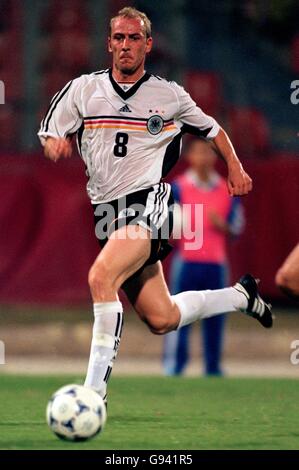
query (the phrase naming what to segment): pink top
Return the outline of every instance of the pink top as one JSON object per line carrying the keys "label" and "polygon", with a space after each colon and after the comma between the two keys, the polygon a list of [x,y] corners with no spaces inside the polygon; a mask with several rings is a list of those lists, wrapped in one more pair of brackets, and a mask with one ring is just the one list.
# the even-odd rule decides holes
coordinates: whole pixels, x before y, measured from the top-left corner
{"label": "pink top", "polygon": [[[214,263],[222,263],[226,261],[226,234],[213,226],[209,218],[209,213],[214,212],[227,221],[230,211],[233,199],[229,196],[225,180],[217,174],[213,174],[212,183],[208,185],[200,184],[196,184],[196,175],[192,171],[188,171],[176,180],[180,195],[180,205],[189,204],[191,208],[187,212],[191,217],[191,226],[193,231],[195,226],[195,218],[196,210],[200,211],[196,206],[197,203],[203,205],[203,224],[200,226],[203,231],[203,246],[199,249],[186,250],[185,245],[193,241],[184,237],[184,232],[182,237],[178,242],[179,252],[184,261]],[[185,220],[190,225],[190,220]]]}

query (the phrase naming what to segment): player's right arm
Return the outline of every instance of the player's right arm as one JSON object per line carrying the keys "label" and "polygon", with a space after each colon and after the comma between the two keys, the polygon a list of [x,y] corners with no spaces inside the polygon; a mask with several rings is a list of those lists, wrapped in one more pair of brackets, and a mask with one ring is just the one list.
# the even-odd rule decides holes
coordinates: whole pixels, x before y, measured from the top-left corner
{"label": "player's right arm", "polygon": [[43,146],[45,156],[55,162],[60,158],[67,158],[71,156],[72,152],[72,146],[69,136],[78,130],[82,123],[82,117],[80,111],[80,91],[82,80],[81,77],[70,82],[59,92],[52,99],[48,110],[42,122],[38,135]]}
{"label": "player's right arm", "polygon": [[60,158],[62,157],[66,158],[71,157],[72,153],[72,148],[71,141],[68,139],[61,138],[47,137],[47,138],[44,145],[44,155],[48,158],[55,162]]}
{"label": "player's right arm", "polygon": [[178,111],[175,117],[184,124],[183,129],[187,132],[212,140],[216,147],[218,154],[223,158],[226,163],[228,171],[227,183],[230,196],[239,196],[247,194],[252,188],[252,181],[248,174],[244,171],[243,167],[228,136],[224,130],[213,117],[206,115],[196,104],[184,89],[173,82],[172,85],[174,91],[175,91],[178,103]]}

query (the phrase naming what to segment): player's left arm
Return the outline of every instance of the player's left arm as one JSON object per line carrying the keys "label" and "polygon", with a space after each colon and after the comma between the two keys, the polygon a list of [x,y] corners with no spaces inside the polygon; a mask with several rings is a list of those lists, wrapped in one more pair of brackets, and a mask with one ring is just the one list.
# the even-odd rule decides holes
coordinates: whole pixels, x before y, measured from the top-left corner
{"label": "player's left arm", "polygon": [[213,141],[217,152],[226,162],[228,170],[228,191],[231,196],[241,196],[247,194],[252,188],[252,181],[250,177],[245,171],[240,161],[237,156],[233,146],[227,134],[217,122],[214,118],[204,113],[196,104],[185,90],[174,82],[172,82],[173,91],[175,92],[178,104],[178,109],[175,118],[183,123],[183,131],[191,133],[203,137]]}
{"label": "player's left arm", "polygon": [[237,156],[234,148],[228,136],[224,130],[220,127],[217,135],[213,139],[213,141],[219,154],[225,161],[227,165],[228,171],[228,180],[227,178],[229,194],[232,196],[240,196],[248,194],[252,189],[252,180],[248,174],[245,171],[240,161]]}

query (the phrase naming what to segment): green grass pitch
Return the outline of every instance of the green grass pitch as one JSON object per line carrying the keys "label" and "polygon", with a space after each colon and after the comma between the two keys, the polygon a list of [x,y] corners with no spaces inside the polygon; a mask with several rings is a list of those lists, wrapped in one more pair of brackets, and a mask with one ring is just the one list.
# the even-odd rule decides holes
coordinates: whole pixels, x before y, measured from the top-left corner
{"label": "green grass pitch", "polygon": [[82,383],[82,377],[66,376],[24,376],[1,375],[0,398],[0,449],[79,449],[120,450],[203,449],[299,449],[299,412],[298,401],[299,381],[289,379],[244,379],[226,378],[222,379],[147,377],[112,377],[109,387],[108,418],[104,432],[92,440],[80,443],[72,443],[59,440],[48,428],[45,419],[45,410],[48,399],[57,388],[69,383]]}

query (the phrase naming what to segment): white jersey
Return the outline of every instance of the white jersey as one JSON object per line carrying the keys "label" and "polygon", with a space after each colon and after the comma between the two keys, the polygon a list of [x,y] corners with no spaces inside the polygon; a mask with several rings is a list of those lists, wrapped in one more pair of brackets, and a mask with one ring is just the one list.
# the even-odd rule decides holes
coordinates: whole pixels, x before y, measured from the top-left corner
{"label": "white jersey", "polygon": [[87,192],[93,204],[107,202],[133,192],[151,187],[161,181],[178,160],[181,148],[181,137],[185,131],[209,138],[214,138],[219,132],[219,124],[199,108],[184,89],[175,83],[147,73],[137,82],[126,91],[114,80],[111,69],[103,71],[81,76],[69,83],[52,99],[48,112],[43,120],[38,134],[43,145],[47,136],[64,138],[77,133],[77,143],[80,154],[85,163],[89,180],[87,184]]}

